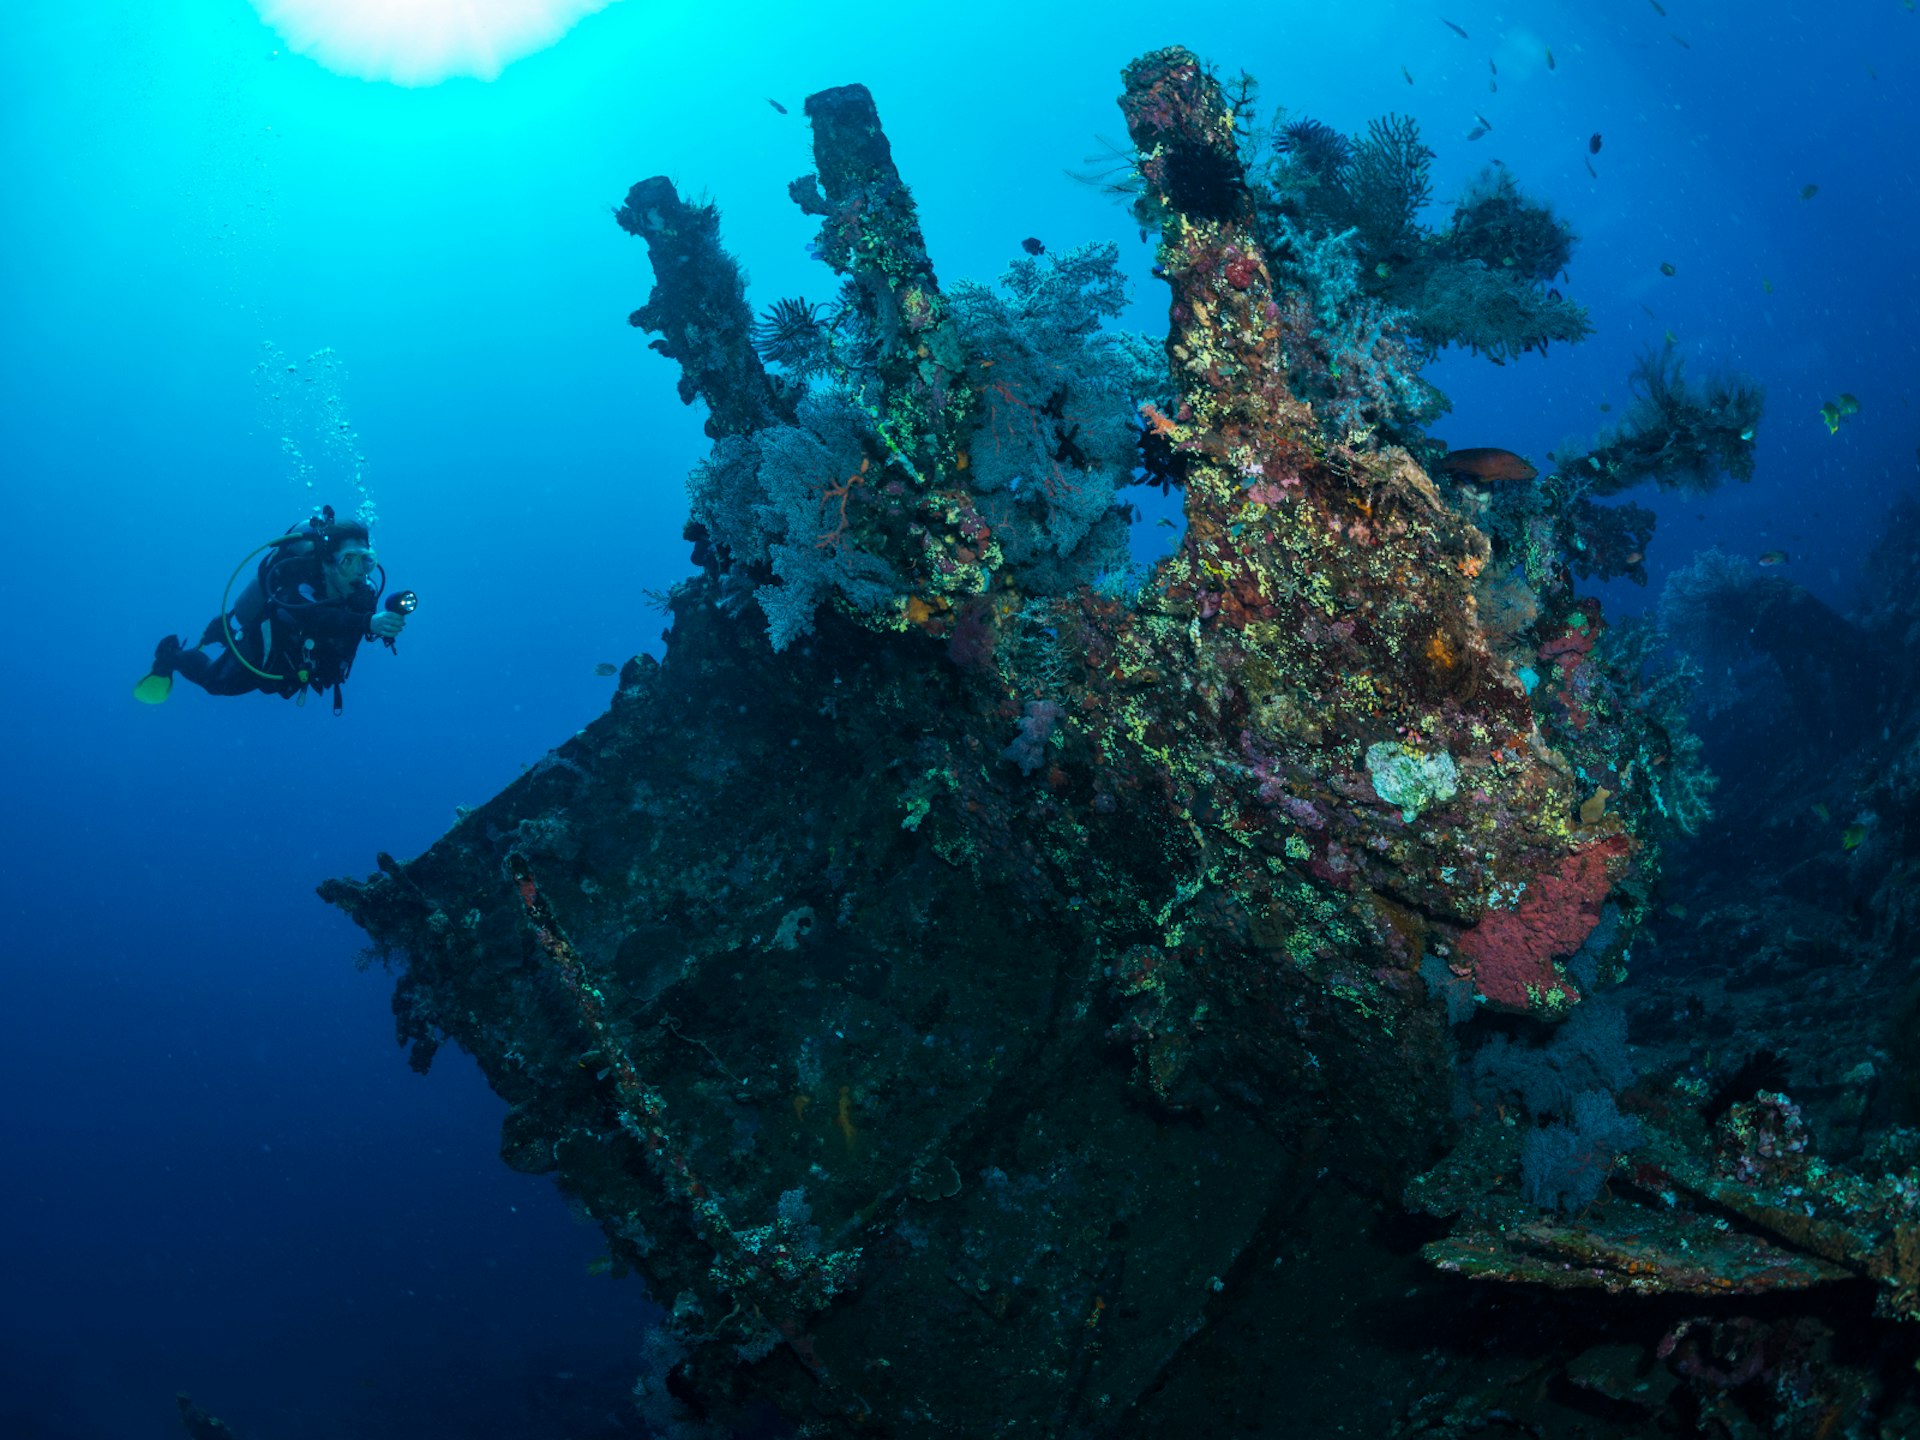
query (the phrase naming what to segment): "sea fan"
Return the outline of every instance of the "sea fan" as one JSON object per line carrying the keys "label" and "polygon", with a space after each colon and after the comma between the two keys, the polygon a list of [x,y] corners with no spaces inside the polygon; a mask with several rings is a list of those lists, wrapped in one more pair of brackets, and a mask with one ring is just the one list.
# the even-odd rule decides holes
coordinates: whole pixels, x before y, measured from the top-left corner
{"label": "sea fan", "polygon": [[1369,122],[1368,137],[1355,149],[1345,183],[1361,235],[1372,253],[1381,256],[1412,246],[1416,238],[1418,212],[1431,198],[1430,168],[1436,154],[1421,142],[1416,120],[1391,113]]}
{"label": "sea fan", "polygon": [[1274,136],[1274,150],[1291,157],[1306,170],[1324,183],[1337,183],[1351,162],[1352,150],[1347,138],[1322,122],[1308,118],[1286,124]]}
{"label": "sea fan", "polygon": [[826,358],[826,340],[819,307],[798,298],[783,298],[764,311],[752,326],[751,341],[764,361],[782,366],[794,374],[803,375],[822,369]]}

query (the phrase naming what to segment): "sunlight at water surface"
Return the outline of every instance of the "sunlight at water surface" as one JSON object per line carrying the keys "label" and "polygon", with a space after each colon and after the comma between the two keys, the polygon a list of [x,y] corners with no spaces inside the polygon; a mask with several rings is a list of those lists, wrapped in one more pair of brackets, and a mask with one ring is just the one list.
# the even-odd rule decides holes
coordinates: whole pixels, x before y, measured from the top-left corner
{"label": "sunlight at water surface", "polygon": [[614,0],[252,0],[257,11],[293,50],[340,74],[408,86],[427,86],[458,76],[492,80],[510,63],[554,44],[582,18],[606,7]]}

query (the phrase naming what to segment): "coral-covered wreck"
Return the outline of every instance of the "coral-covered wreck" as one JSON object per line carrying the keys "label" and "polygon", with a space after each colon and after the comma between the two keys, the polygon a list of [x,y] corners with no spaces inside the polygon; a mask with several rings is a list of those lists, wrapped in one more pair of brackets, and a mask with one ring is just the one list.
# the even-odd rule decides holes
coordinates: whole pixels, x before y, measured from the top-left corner
{"label": "coral-covered wreck", "polygon": [[[1542,1034],[1618,979],[1657,871],[1660,827],[1697,805],[1690,750],[1569,568],[1601,564],[1575,536],[1633,476],[1618,442],[1568,480],[1500,489],[1442,467],[1411,413],[1303,370],[1308,217],[1249,176],[1245,114],[1192,55],[1168,49],[1129,66],[1122,104],[1171,302],[1164,351],[1105,328],[1122,301],[1109,251],[1026,258],[1004,293],[939,283],[868,93],[854,86],[810,98],[817,171],[792,187],[844,289],[831,309],[785,301],[756,323],[712,208],[685,203],[663,179],[635,185],[619,222],[647,244],[658,283],[635,318],[707,407],[715,452],[693,481],[697,579],[676,589],[665,661],[631,660],[609,710],[415,860],[322,888],[402,967],[394,1007],[417,1069],[448,1039],[472,1054],[509,1107],[502,1155],[519,1170],[553,1173],[672,1316],[635,1393],[654,1424],[720,1424],[746,1398],[769,1397],[807,1434],[1208,1433],[1183,1382],[1213,1327],[1263,1275],[1320,1179],[1390,1204],[1424,1170],[1414,1203],[1468,1219],[1442,1265],[1552,1283],[1540,1241],[1488,1217],[1519,1199],[1510,1140],[1474,1125],[1450,1160],[1463,1023]],[[1172,556],[1128,578],[1123,487],[1141,473],[1183,493],[1185,530]],[[1719,392],[1693,418],[1749,441],[1757,396]],[[1794,1283],[1867,1269],[1809,1257]],[[1621,1150],[1653,1134],[1612,1114]]]}

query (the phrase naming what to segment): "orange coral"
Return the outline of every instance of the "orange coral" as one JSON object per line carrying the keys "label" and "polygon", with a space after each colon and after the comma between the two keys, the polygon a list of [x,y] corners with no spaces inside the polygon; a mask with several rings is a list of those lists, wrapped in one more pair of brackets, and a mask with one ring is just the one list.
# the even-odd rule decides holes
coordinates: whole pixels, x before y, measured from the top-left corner
{"label": "orange coral", "polygon": [[838,501],[834,527],[820,534],[815,543],[816,548],[831,549],[838,546],[848,525],[847,506],[854,486],[861,484],[870,467],[870,459],[863,458],[857,472],[838,484],[825,487],[820,498],[820,507],[823,517],[831,503]]}

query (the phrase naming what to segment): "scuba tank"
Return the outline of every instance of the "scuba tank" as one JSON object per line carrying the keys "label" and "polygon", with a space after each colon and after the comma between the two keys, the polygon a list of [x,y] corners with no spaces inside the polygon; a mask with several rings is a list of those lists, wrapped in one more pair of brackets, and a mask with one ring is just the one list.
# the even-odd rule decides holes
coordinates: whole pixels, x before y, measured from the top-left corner
{"label": "scuba tank", "polygon": [[[238,563],[223,591],[220,614],[216,621],[228,650],[258,678],[283,683],[291,676],[270,672],[266,667],[273,661],[268,599],[273,569],[285,559],[314,553],[317,542],[336,518],[332,506],[325,506],[319,515],[313,516],[252,550]],[[250,561],[267,551],[236,601],[233,597],[233,586]],[[249,658],[243,646],[254,650],[259,663]]]}

